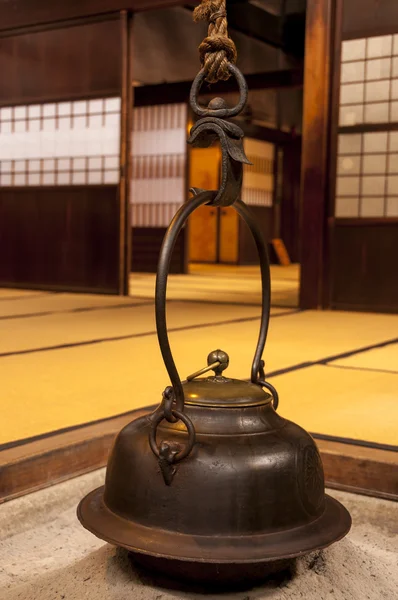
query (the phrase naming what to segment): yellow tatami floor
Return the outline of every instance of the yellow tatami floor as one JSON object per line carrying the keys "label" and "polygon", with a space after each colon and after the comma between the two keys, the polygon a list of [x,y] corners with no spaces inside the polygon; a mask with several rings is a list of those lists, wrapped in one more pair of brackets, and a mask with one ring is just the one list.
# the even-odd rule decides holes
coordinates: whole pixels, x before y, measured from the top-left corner
{"label": "yellow tatami floor", "polygon": [[[261,300],[261,284],[259,266],[244,266],[204,264],[193,264],[189,266],[189,275],[170,275],[168,295],[170,299],[189,300],[193,299],[215,303],[260,304]],[[276,265],[271,265],[272,290],[271,288],[272,302],[273,306],[298,307],[299,283],[299,264],[293,264],[287,267]],[[155,274],[149,274],[133,273],[131,277],[131,295],[146,298],[153,298],[155,287]]]}
{"label": "yellow tatami floor", "polygon": [[[157,344],[152,293],[149,289],[152,276],[133,275],[132,280],[132,296],[127,298],[103,296],[0,290],[0,376],[2,397],[0,404],[0,447],[16,441],[120,414],[141,407],[158,403],[168,381]],[[273,307],[268,341],[264,355],[268,377],[280,394],[279,414],[295,421],[313,433],[398,447],[398,317],[393,315],[340,312],[300,311],[277,304]],[[168,311],[171,346],[182,378],[204,366],[209,351],[221,347],[230,354],[229,376],[248,379],[259,326],[259,284],[252,272],[238,288],[239,272],[235,269],[215,277],[203,272],[182,280],[171,278]],[[292,269],[280,274],[280,280],[292,281]],[[194,279],[203,279],[203,287],[195,288]]]}

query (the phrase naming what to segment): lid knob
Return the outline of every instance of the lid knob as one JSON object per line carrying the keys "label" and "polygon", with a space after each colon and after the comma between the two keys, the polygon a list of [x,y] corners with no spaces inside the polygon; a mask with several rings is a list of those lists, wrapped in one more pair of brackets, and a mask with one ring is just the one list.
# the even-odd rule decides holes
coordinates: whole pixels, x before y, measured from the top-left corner
{"label": "lid knob", "polygon": [[220,376],[222,372],[228,367],[229,363],[229,357],[227,353],[219,349],[214,351],[213,351],[208,355],[207,360],[208,366],[192,374],[187,377],[187,381],[191,381],[198,376],[207,372],[210,370],[214,370],[215,376]]}
{"label": "lid knob", "polygon": [[228,367],[229,363],[229,357],[227,353],[219,349],[214,351],[213,351],[208,355],[207,359],[207,363],[209,368],[213,369],[216,376],[220,376],[222,372]]}

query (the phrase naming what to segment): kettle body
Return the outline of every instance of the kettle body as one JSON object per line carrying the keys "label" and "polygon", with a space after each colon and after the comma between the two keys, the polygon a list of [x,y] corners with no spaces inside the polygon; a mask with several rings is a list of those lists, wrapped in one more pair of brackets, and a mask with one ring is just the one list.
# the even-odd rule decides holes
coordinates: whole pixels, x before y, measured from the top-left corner
{"label": "kettle body", "polygon": [[[223,571],[229,582],[234,577],[255,579],[254,573],[266,573],[265,563],[278,564],[307,552],[324,547],[344,536],[350,528],[350,516],[343,506],[325,494],[322,462],[314,440],[304,429],[278,415],[274,409],[272,396],[255,384],[216,376],[184,383],[185,413],[195,425],[195,444],[190,454],[177,465],[170,485],[165,484],[159,463],[148,443],[148,438],[158,419],[159,409],[128,424],[117,436],[108,463],[105,486],[91,493],[79,506],[78,515],[84,526],[100,537],[130,550],[138,562],[175,575],[203,580],[209,577],[218,579]],[[172,424],[162,417],[156,432],[157,443],[184,445],[187,440],[186,428],[180,420]]]}

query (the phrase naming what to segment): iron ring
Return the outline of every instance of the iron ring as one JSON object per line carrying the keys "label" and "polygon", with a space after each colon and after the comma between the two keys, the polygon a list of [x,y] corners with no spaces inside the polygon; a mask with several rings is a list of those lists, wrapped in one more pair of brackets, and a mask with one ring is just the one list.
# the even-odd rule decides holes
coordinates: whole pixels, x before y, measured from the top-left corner
{"label": "iron ring", "polygon": [[198,116],[203,117],[208,116],[222,118],[232,117],[238,115],[242,110],[247,102],[248,92],[247,85],[244,77],[240,70],[233,64],[229,62],[228,67],[238,83],[240,96],[238,104],[231,108],[221,108],[213,109],[201,107],[198,102],[198,95],[202,84],[206,76],[204,69],[200,70],[192,84],[190,95],[190,104],[192,109]]}
{"label": "iron ring", "polygon": [[258,380],[258,384],[262,387],[264,387],[270,391],[273,398],[273,407],[275,411],[276,411],[279,405],[279,395],[276,389],[273,385],[268,382],[264,380]]}
{"label": "iron ring", "polygon": [[[188,442],[185,446],[184,449],[175,456],[174,463],[176,463],[187,457],[192,450],[195,443],[195,430],[192,421],[182,412],[173,409],[171,413],[177,420],[181,420],[187,428],[188,436]],[[158,459],[160,455],[156,440],[156,434],[158,426],[165,418],[164,412],[159,412],[153,420],[149,434],[149,441],[151,449]]]}

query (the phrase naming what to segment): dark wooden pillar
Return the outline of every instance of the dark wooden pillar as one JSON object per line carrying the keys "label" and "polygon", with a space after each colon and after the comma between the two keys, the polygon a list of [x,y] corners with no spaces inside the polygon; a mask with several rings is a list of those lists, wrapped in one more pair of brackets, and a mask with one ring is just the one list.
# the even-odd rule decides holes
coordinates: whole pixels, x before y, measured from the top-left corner
{"label": "dark wooden pillar", "polygon": [[304,309],[324,307],[328,276],[326,268],[327,238],[327,213],[328,161],[329,133],[331,105],[330,99],[331,91],[332,31],[334,7],[334,0],[310,0],[307,4],[304,85],[303,125],[301,207],[301,272],[300,307]]}
{"label": "dark wooden pillar", "polygon": [[119,237],[119,279],[120,285],[119,294],[129,295],[131,263],[132,231],[131,225],[130,192],[132,172],[131,165],[131,145],[133,98],[132,75],[132,62],[133,56],[132,39],[133,15],[124,9],[121,13],[121,59],[122,65],[121,88],[121,118],[120,141],[120,173],[119,196],[119,222],[120,226]]}

